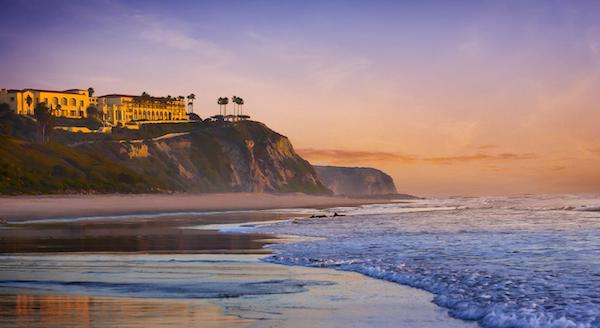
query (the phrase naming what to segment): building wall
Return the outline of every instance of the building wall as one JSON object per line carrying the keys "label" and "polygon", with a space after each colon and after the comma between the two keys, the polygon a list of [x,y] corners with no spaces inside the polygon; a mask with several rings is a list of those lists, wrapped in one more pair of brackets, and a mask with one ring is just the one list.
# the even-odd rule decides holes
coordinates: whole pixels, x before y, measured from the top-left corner
{"label": "building wall", "polygon": [[[86,110],[90,105],[97,106],[97,98],[93,97],[89,97],[87,90],[52,91],[40,90],[8,90],[2,89],[0,92],[0,102],[8,103],[15,112],[22,115],[33,115],[35,106],[44,101],[51,110],[53,115],[58,116],[72,118],[83,118],[88,116]],[[27,101],[28,97],[31,101],[29,104]]]}
{"label": "building wall", "polygon": [[97,106],[97,98],[93,97],[89,97],[87,90],[79,90],[72,92],[47,92],[45,91],[35,92],[35,98],[34,105],[40,102],[45,102],[52,111],[53,115],[70,118],[83,118],[87,117],[87,109],[90,105]]}
{"label": "building wall", "polygon": [[[186,104],[185,100],[174,99],[168,100],[164,98],[112,95],[98,97],[90,97],[88,91],[76,89],[61,91],[39,90],[30,89],[20,90],[14,90],[0,89],[0,103],[5,102],[17,113],[23,115],[33,115],[35,106],[41,102],[45,102],[55,116],[71,118],[87,118],[87,107],[92,106],[98,108],[104,119],[113,125],[124,125],[129,122],[140,121],[187,121],[189,118],[186,111]],[[31,103],[26,102],[29,96]]]}
{"label": "building wall", "polygon": [[175,100],[166,101],[165,99],[153,98],[148,98],[114,95],[116,96],[104,96],[99,98],[99,108],[106,113],[110,120],[115,124],[123,124],[133,121],[177,121],[188,120],[188,116],[186,112],[186,107],[185,100]]}

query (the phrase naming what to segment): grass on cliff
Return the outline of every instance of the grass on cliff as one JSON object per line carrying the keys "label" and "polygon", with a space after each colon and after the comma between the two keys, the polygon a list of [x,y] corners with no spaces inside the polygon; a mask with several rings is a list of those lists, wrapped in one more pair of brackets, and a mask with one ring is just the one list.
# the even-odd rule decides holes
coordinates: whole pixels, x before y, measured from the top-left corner
{"label": "grass on cliff", "polygon": [[0,136],[0,194],[28,194],[35,193],[42,194],[65,193],[96,192],[104,193],[113,192],[143,192],[152,191],[155,187],[147,183],[141,176],[121,165],[105,160],[99,156],[78,151],[58,143],[38,144],[7,136]]}

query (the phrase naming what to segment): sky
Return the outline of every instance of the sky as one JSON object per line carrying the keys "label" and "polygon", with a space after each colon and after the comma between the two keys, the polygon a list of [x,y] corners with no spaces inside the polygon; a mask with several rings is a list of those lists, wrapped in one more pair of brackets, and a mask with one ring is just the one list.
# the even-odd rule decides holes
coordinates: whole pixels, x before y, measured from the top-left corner
{"label": "sky", "polygon": [[97,95],[112,93],[167,95],[196,95],[195,111],[203,118],[218,113],[217,97],[243,96],[247,114],[290,138],[297,152],[314,164],[376,167],[392,175],[400,192],[422,195],[484,195],[571,192],[600,192],[600,1],[254,1],[0,0],[3,13],[0,23],[0,87],[62,89],[94,87]]}

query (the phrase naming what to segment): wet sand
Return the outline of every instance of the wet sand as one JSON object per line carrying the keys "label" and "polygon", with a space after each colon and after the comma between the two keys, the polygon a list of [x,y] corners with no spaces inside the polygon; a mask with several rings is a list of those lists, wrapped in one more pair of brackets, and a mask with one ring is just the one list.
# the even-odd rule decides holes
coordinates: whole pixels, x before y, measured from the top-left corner
{"label": "wet sand", "polygon": [[[261,262],[258,255],[202,255],[181,256],[155,255],[149,257],[105,255],[89,262],[82,256],[56,255],[49,259],[20,257],[16,260],[29,266],[29,272],[22,274],[24,281],[29,281],[29,287],[6,287],[6,282],[0,282],[0,326],[9,328],[18,327],[253,327],[471,327],[476,325],[449,318],[445,311],[431,303],[431,295],[419,290],[387,282],[367,278],[358,274],[324,269],[293,267]],[[62,286],[45,283],[43,288],[34,288],[31,282],[43,277],[51,271],[56,279],[73,282],[82,279],[102,281],[161,281],[167,278],[173,281],[193,280],[194,286],[186,285],[189,293],[199,293],[180,299],[176,298],[183,293],[174,287],[173,293],[157,282],[158,287],[136,297],[127,297],[132,288],[112,290],[113,296],[103,295],[106,286],[74,290],[70,284]],[[123,271],[129,261],[135,261],[144,274],[133,277]],[[188,266],[167,274],[165,270],[173,259]],[[21,268],[11,267],[10,258],[0,264],[3,275]],[[90,269],[96,273],[90,278]]]}
{"label": "wet sand", "polygon": [[271,213],[251,212],[185,215],[162,216],[156,217],[142,215],[134,218],[108,217],[83,220],[34,221],[10,223],[0,227],[0,253],[101,253],[105,252],[122,253],[169,253],[173,254],[192,253],[243,253],[264,254],[269,252],[262,247],[268,243],[273,243],[275,236],[259,234],[221,233],[215,230],[191,228],[216,224],[233,224],[247,222],[280,220],[295,216],[306,215],[299,213]]}
{"label": "wet sand", "polygon": [[223,193],[221,194],[180,194],[90,195],[27,196],[0,197],[0,219],[11,222],[23,220],[95,216],[161,213],[248,210],[293,208],[305,207],[320,208],[378,203],[382,203],[381,200],[298,194],[239,193]]}
{"label": "wet sand", "polygon": [[225,314],[222,306],[203,300],[178,300],[100,297],[84,295],[50,295],[21,294],[17,295],[0,295],[0,326],[8,328],[46,328],[121,327],[204,327],[208,328],[227,327],[248,327],[253,321],[240,318],[238,316]]}

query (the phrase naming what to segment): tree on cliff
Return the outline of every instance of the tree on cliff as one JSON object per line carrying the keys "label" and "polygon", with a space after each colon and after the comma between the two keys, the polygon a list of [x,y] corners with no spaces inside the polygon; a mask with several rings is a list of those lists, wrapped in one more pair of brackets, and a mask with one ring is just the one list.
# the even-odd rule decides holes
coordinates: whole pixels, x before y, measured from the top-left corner
{"label": "tree on cliff", "polygon": [[100,114],[98,109],[94,106],[90,106],[92,105],[88,106],[86,110],[87,116],[87,117],[96,119],[100,119],[99,114]]}
{"label": "tree on cliff", "polygon": [[5,103],[0,103],[0,135],[8,135],[12,134],[13,128],[12,130],[12,125],[10,124],[10,120],[13,116],[13,112],[9,104]]}
{"label": "tree on cliff", "polygon": [[13,112],[11,109],[9,104],[5,103],[0,103],[0,120],[6,117],[7,117],[11,116]]}
{"label": "tree on cliff", "polygon": [[26,99],[26,102],[28,106],[28,113],[30,113],[31,109],[31,104],[32,106],[33,100],[32,98],[29,94]]}
{"label": "tree on cliff", "polygon": [[233,104],[234,109],[233,112],[234,110],[234,115],[237,115],[237,109],[236,105],[238,102],[238,97],[236,96],[232,96],[231,100]]}
{"label": "tree on cliff", "polygon": [[238,115],[243,116],[243,108],[244,102],[243,98],[239,97],[237,98],[237,102],[239,110]]}
{"label": "tree on cliff", "polygon": [[102,125],[103,127],[103,122],[102,113],[97,107],[91,105],[86,108],[88,127],[89,127],[93,129],[99,129]]}
{"label": "tree on cliff", "polygon": [[40,141],[43,143],[47,142],[47,138],[50,130],[52,127],[52,121],[53,117],[50,110],[44,102],[42,102],[37,104],[34,110],[34,116],[37,122],[40,137]]}
{"label": "tree on cliff", "polygon": [[[221,115],[226,115],[226,106],[229,102],[229,99],[226,97],[219,97],[217,103],[219,104],[220,114]],[[223,111],[221,111],[221,106],[225,107]]]}

